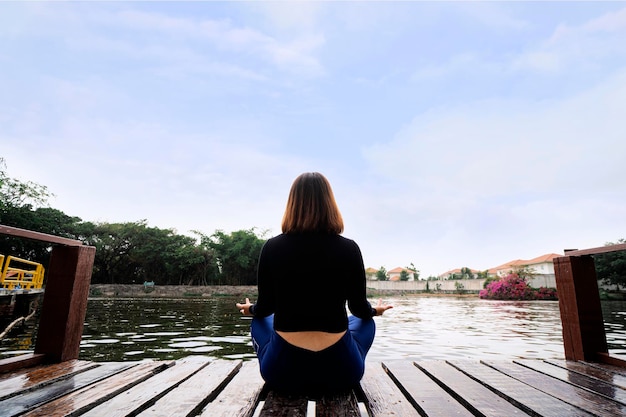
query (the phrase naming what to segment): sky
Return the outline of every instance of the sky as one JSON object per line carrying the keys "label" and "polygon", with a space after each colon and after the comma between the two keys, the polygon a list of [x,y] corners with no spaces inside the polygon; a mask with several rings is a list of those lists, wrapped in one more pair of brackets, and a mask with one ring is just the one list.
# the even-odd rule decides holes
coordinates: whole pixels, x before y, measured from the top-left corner
{"label": "sky", "polygon": [[250,2],[176,1],[4,2],[0,2],[0,150],[8,176],[45,185],[54,194],[49,205],[86,221],[115,223],[146,220],[149,225],[189,235],[193,229],[208,234],[253,228],[267,238],[278,233],[290,185],[301,172],[321,171],[330,181],[345,222],[345,236],[358,242],[367,268],[416,266],[423,278],[461,267],[483,270],[517,259],[528,259],[570,248],[592,248],[626,237],[626,2],[391,1]]}

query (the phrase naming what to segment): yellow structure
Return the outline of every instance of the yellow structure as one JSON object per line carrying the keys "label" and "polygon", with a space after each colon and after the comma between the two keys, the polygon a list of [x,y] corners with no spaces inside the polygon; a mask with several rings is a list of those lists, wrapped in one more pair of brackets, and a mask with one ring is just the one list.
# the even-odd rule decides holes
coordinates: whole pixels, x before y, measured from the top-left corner
{"label": "yellow structure", "polygon": [[11,256],[6,257],[6,263],[4,255],[0,255],[0,287],[11,290],[16,289],[41,289],[43,284],[44,274],[45,270],[42,264],[35,262]]}

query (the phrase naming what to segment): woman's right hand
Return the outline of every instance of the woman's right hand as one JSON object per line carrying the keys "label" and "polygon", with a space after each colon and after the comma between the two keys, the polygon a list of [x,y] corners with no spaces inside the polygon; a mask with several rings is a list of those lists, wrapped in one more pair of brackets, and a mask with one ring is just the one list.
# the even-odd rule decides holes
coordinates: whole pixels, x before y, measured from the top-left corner
{"label": "woman's right hand", "polygon": [[245,303],[236,303],[236,307],[237,307],[242,315],[246,316],[250,316],[252,315],[250,312],[250,307],[254,304],[250,303],[250,302],[249,298],[245,298]]}

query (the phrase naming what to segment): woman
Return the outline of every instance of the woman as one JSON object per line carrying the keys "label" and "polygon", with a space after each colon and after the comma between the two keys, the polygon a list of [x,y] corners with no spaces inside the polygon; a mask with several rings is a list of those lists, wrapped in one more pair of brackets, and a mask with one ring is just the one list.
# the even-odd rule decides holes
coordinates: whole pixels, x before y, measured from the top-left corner
{"label": "woman", "polygon": [[[343,221],[328,180],[321,173],[304,173],[295,180],[291,188],[282,222],[282,234],[267,240],[261,251],[258,268],[258,301],[252,305],[248,299],[236,305],[242,314],[253,316],[251,327],[253,346],[258,357],[262,377],[273,389],[313,395],[349,389],[361,380],[364,372],[365,357],[374,339],[375,325],[372,317],[383,313],[393,306],[383,304],[381,300],[373,308],[366,298],[365,274],[361,251],[356,243],[339,235],[343,232]],[[346,303],[352,315],[348,317]]]}

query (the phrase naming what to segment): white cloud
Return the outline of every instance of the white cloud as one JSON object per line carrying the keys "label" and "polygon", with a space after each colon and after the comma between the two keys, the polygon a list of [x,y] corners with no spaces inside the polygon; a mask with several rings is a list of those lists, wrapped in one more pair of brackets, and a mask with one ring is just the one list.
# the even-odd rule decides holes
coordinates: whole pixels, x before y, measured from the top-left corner
{"label": "white cloud", "polygon": [[214,46],[221,50],[248,54],[261,57],[272,63],[282,71],[308,76],[316,76],[323,73],[323,68],[314,55],[315,51],[324,44],[324,37],[320,35],[305,35],[285,40],[280,40],[251,28],[238,26],[227,20],[218,20],[183,18],[174,18],[158,14],[135,11],[124,11],[110,18],[117,24],[121,24],[132,30],[141,29],[146,32],[155,32],[168,35],[168,40],[176,43],[177,38],[211,41]]}
{"label": "white cloud", "polygon": [[[488,259],[499,259],[503,262],[519,257],[531,257],[572,246],[585,247],[599,246],[607,240],[620,238],[614,234],[626,227],[626,220],[614,222],[626,214],[624,204],[626,168],[623,163],[626,147],[621,127],[626,116],[626,70],[592,89],[560,101],[533,102],[500,99],[466,104],[455,108],[440,108],[419,116],[399,131],[393,141],[364,149],[364,157],[383,182],[402,184],[397,200],[373,201],[363,215],[378,213],[391,213],[376,219],[375,229],[379,232],[389,229],[389,238],[407,242],[406,236],[414,235],[419,254],[432,254],[431,267],[447,256],[437,251],[446,248],[457,259],[473,259],[472,269],[492,267]],[[541,242],[534,241],[532,236],[542,236]],[[394,193],[379,192],[387,198]],[[463,265],[447,265],[443,270]],[[397,230],[402,223],[404,230]]]}
{"label": "white cloud", "polygon": [[247,3],[245,7],[249,8],[262,15],[269,21],[268,25],[274,30],[288,31],[295,30],[299,31],[303,30],[311,30],[316,28],[319,22],[320,16],[324,14],[326,7],[325,2],[309,1],[298,1],[294,0],[289,2],[269,2],[265,1],[259,2]]}
{"label": "white cloud", "polygon": [[616,61],[622,64],[626,64],[626,54],[623,46],[626,41],[626,8],[613,12],[609,12],[602,16],[590,20],[577,26],[560,24],[549,38],[516,57],[512,63],[512,69],[517,70],[532,70],[540,72],[566,72],[597,69],[604,62],[611,63]]}
{"label": "white cloud", "polygon": [[[584,178],[615,174],[623,169],[616,155],[626,152],[626,143],[622,139],[620,127],[626,111],[623,100],[626,95],[626,72],[614,76],[592,90],[558,101],[543,101],[490,100],[466,104],[456,108],[441,108],[416,117],[411,123],[400,131],[392,142],[366,149],[365,156],[385,176],[401,179],[407,183],[429,188],[456,189],[460,192],[476,195],[508,192],[512,187],[517,191],[532,192],[540,184],[546,187],[567,186],[575,179],[586,184],[592,181]],[[595,173],[581,172],[584,163],[590,160],[598,163]]]}
{"label": "white cloud", "polygon": [[49,39],[61,39],[76,50],[94,52],[99,51],[137,62],[145,58],[161,61],[166,67],[190,70],[194,64],[210,69],[231,68],[235,70],[231,75],[241,75],[258,79],[266,78],[267,74],[259,75],[270,70],[301,77],[316,77],[324,74],[324,69],[315,54],[325,43],[324,36],[318,33],[307,33],[279,38],[230,20],[195,16],[175,17],[157,12],[150,12],[134,9],[127,5],[119,4],[104,6],[67,4],[50,7],[41,6],[35,15],[28,16],[33,25],[29,30],[29,36],[44,36]]}
{"label": "white cloud", "polygon": [[[590,247],[623,237],[626,221],[623,124],[626,92],[624,9],[598,17],[585,9],[572,17],[567,6],[546,8],[552,15],[535,16],[536,6],[471,3],[452,7],[446,3],[308,3],[301,8],[280,3],[167,4],[73,3],[63,4],[28,3],[21,11],[22,21],[0,29],[1,38],[12,47],[1,53],[4,95],[0,96],[0,144],[11,175],[47,185],[57,196],[52,206],[91,221],[132,221],[145,218],[155,226],[212,233],[215,229],[234,230],[256,226],[277,232],[290,183],[300,172],[316,170],[329,176],[346,221],[346,235],[361,244],[367,266],[405,266],[411,261],[427,275],[462,266],[483,269],[517,258],[529,258],[568,247]],[[422,63],[411,84],[404,75]],[[586,13],[592,17],[580,24],[562,23],[578,20]],[[390,137],[373,146],[374,139]]]}

